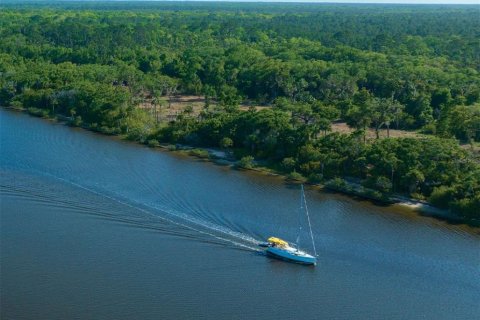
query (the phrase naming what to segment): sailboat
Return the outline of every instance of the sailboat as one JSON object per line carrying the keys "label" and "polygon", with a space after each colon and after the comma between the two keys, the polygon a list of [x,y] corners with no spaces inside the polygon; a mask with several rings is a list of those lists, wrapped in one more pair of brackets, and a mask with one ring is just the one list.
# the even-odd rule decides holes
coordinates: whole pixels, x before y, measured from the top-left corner
{"label": "sailboat", "polygon": [[266,247],[266,253],[273,257],[292,262],[309,265],[316,265],[317,259],[317,255],[311,225],[306,202],[303,185],[301,185],[301,197],[300,210],[299,214],[301,215],[303,210],[306,213],[310,234],[314,252],[314,256],[304,251],[300,250],[298,244],[300,236],[301,230],[301,225],[299,222],[299,230],[297,238],[295,245],[291,244],[286,241],[276,237],[269,237],[266,243],[262,244],[262,246]]}

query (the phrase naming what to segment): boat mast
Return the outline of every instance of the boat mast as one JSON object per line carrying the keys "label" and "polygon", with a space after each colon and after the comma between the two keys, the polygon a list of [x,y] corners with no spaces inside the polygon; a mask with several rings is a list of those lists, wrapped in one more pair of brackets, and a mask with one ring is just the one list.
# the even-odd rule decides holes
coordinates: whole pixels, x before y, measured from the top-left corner
{"label": "boat mast", "polygon": [[300,205],[298,215],[298,225],[299,227],[296,240],[296,247],[298,251],[299,249],[299,242],[302,229],[302,225],[301,220],[303,208],[304,201],[303,198],[303,183],[302,186],[302,190],[300,198]]}
{"label": "boat mast", "polygon": [[306,206],[305,207],[305,210],[307,217],[308,224],[313,247],[315,256],[317,256],[317,254],[314,240],[313,235],[311,224],[308,211],[304,190],[303,184],[302,183],[301,188],[303,201],[302,205]]}

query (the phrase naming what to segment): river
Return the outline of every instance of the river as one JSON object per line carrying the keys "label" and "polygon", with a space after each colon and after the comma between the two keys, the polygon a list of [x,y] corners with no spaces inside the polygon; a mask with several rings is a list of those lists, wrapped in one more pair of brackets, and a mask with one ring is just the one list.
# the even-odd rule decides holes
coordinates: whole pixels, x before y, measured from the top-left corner
{"label": "river", "polygon": [[[267,258],[256,244],[271,235],[295,241],[299,223],[299,187],[288,184],[278,177],[241,171],[169,152],[156,150],[0,108],[0,197],[1,319],[475,319],[480,313],[480,237],[478,231],[419,216],[398,207],[383,207],[307,187],[306,193],[319,260],[317,267],[307,267]],[[307,232],[302,232],[300,245],[311,251]]]}

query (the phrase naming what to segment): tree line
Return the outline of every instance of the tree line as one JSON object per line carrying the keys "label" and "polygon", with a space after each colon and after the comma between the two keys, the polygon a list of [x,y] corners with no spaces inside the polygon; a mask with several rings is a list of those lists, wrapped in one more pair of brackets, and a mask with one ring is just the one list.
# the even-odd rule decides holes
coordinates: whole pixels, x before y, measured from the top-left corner
{"label": "tree line", "polygon": [[[468,148],[461,148],[458,142],[470,143],[473,149],[480,139],[480,43],[478,38],[480,23],[469,6],[385,6],[284,4],[277,6],[264,4],[78,3],[5,4],[0,12],[0,105],[27,110],[41,116],[61,114],[73,125],[83,126],[109,134],[122,134],[130,139],[152,144],[164,142],[224,148],[233,152],[239,159],[251,157],[280,171],[314,181],[324,181],[342,178],[355,181],[381,194],[400,193],[424,199],[473,219],[479,219],[480,195],[480,171],[478,162]],[[192,94],[204,97],[205,105],[200,113],[187,108],[173,120],[160,119],[141,106],[145,101],[156,108],[174,94]],[[389,130],[394,129],[418,130],[428,135],[421,138],[389,138]],[[331,132],[332,122],[344,121],[354,130],[352,134]],[[239,103],[267,106],[261,110],[240,111]],[[374,130],[377,139],[366,140],[366,131]],[[387,138],[379,139],[380,130],[387,131]]]}

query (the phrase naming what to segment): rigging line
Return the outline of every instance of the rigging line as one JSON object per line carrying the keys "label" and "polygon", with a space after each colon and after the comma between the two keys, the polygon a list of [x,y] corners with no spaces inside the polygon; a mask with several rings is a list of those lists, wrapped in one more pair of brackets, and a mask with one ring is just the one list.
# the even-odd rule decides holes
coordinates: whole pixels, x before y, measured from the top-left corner
{"label": "rigging line", "polygon": [[309,227],[310,233],[311,238],[314,251],[315,256],[317,256],[317,254],[314,239],[311,224],[309,216],[309,214],[307,206],[306,199],[305,197],[303,184],[302,183],[301,188],[302,192],[303,200],[305,206],[306,216],[307,214],[307,219]]}

